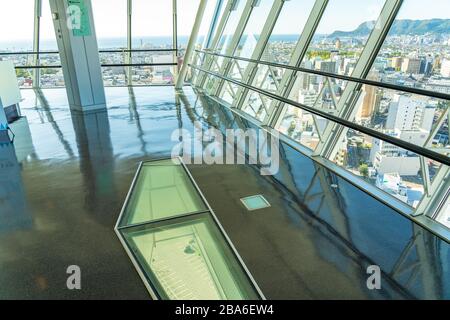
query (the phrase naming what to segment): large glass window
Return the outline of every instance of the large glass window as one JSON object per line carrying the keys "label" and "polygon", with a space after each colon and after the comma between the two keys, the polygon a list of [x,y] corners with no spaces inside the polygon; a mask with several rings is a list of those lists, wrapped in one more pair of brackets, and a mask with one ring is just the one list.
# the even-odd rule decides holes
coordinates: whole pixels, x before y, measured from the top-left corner
{"label": "large glass window", "polygon": [[364,86],[362,90],[362,95],[357,104],[357,112],[354,120],[357,123],[384,133],[421,147],[425,147],[446,154],[450,155],[450,144],[448,140],[448,114],[450,105],[450,101],[385,89],[373,86]]}
{"label": "large glass window", "polygon": [[[127,0],[93,0],[92,3],[95,26],[98,42],[99,50],[118,50],[127,48]],[[116,67],[102,67],[104,83],[107,86],[126,85],[127,81],[127,75],[126,68],[118,66]],[[100,52],[100,60],[102,64],[122,64],[128,62],[127,52]]]}
{"label": "large glass window", "polygon": [[[7,54],[10,53],[19,53],[33,50],[34,11],[34,0],[17,0],[19,1],[8,2],[8,4],[3,3],[0,12],[0,30],[2,30],[0,34],[0,60],[7,60],[12,61],[17,66],[29,66],[34,64],[34,56],[27,54]],[[22,87],[31,87],[33,84],[33,69],[17,69],[18,84]]]}
{"label": "large glass window", "polygon": [[[98,44],[100,50],[122,49],[127,47],[127,0],[92,0],[93,13]],[[116,56],[112,54],[109,54],[111,62],[120,61],[121,57]]]}
{"label": "large glass window", "polygon": [[[50,6],[48,0],[42,0],[42,15],[40,21],[40,32],[39,37],[40,47],[40,51],[49,52],[57,52],[55,53],[43,53],[39,55],[39,60],[37,64],[44,66],[57,66],[61,65],[60,56],[58,52],[58,49]],[[47,68],[34,71],[39,73],[41,87],[59,87],[64,86],[64,77],[62,68]]]}
{"label": "large glass window", "polygon": [[[177,2],[177,39],[179,50],[179,57],[183,57],[190,37],[195,20],[198,9],[199,8],[200,0],[181,0]],[[205,15],[207,19],[207,14],[205,11]]]}
{"label": "large glass window", "polygon": [[440,213],[437,218],[437,221],[442,224],[446,226],[448,228],[450,228],[450,196],[448,196],[444,205]]}
{"label": "large glass window", "polygon": [[[210,30],[215,11],[217,4],[217,0],[213,1],[208,1],[200,27],[198,35],[196,42],[195,49],[198,50],[204,49],[203,46],[206,45],[206,38]],[[205,54],[195,52],[193,58],[193,65],[203,65]],[[195,83],[198,73],[195,69],[189,68],[188,73],[186,77],[190,82]],[[219,12],[218,19],[222,16],[225,5],[222,4],[221,8],[221,12]],[[215,35],[214,34],[215,30],[213,30],[211,36]],[[218,22],[217,20],[216,27],[217,27]]]}
{"label": "large glass window", "polygon": [[265,61],[288,64],[291,59],[292,54],[298,41],[315,2],[315,0],[292,0],[285,2],[277,20],[263,54],[261,60]]}
{"label": "large glass window", "polygon": [[[245,58],[251,58],[258,42],[261,33],[273,3],[271,0],[262,0],[253,10],[238,44],[235,54],[235,56]],[[245,70],[248,65],[247,62],[236,60],[231,60],[232,65],[228,75],[233,78],[238,80],[242,80]],[[238,89],[236,85],[226,82],[223,87],[220,97],[231,104]]]}
{"label": "large glass window", "polygon": [[[347,133],[340,143],[337,147],[336,151],[332,156],[331,160],[348,171],[356,175],[412,207],[416,208],[424,196],[426,182],[422,170],[420,157],[417,154],[359,132],[347,129]],[[426,160],[430,173],[436,173],[440,165],[427,159]]]}
{"label": "large glass window", "polygon": [[133,0],[132,11],[132,39],[134,49],[145,49],[149,48],[154,49],[173,49],[173,8],[171,0],[159,1],[161,0]]}
{"label": "large glass window", "polygon": [[228,47],[232,39],[235,34],[237,26],[242,14],[246,4],[246,1],[238,0],[238,4],[231,12],[218,44],[216,50],[217,52],[224,53]]}
{"label": "large glass window", "polygon": [[[315,2],[314,0],[293,0],[285,2],[264,50],[261,60],[265,61],[285,64],[289,63],[295,48],[300,38],[305,24],[310,14],[310,12]],[[259,65],[257,72],[253,80],[253,85],[274,93],[278,91],[285,69],[263,65]],[[250,92],[248,100],[243,107],[243,110],[259,120],[264,121],[269,114],[268,108],[271,102],[267,97],[255,92]]]}
{"label": "large glass window", "polygon": [[[227,49],[230,45],[230,43],[234,35],[235,35],[238,24],[241,17],[247,1],[238,0],[235,6],[229,16],[225,27],[216,48],[216,52],[223,54],[225,54]],[[213,62],[211,66],[211,71],[219,71],[221,67],[224,60],[222,57],[213,57]],[[218,79],[214,78],[210,78],[206,85],[206,89],[210,94],[215,86],[215,84]]]}
{"label": "large glass window", "polygon": [[384,4],[385,0],[368,0],[363,2],[356,0],[338,1],[340,0],[331,0],[327,6],[314,36],[309,46],[302,63],[304,67],[331,73],[351,75],[370,35],[375,26]]}
{"label": "large glass window", "polygon": [[0,34],[0,49],[2,52],[9,51],[15,51],[19,52],[26,51],[32,51],[33,47],[34,14],[34,0],[18,0],[16,1],[8,1],[8,3],[2,3],[2,8],[0,11],[0,30],[3,30]]}
{"label": "large glass window", "polygon": [[450,2],[446,0],[435,0],[429,3],[419,0],[405,0],[396,19],[393,24],[389,33],[372,68],[372,72],[376,74],[380,81],[398,85],[425,89],[431,91],[450,94]]}
{"label": "large glass window", "polygon": [[[173,2],[170,0],[163,1],[151,0],[133,0],[132,13],[132,48],[140,50],[174,49],[173,33]],[[175,52],[171,51],[157,51],[151,52],[141,51],[139,52],[134,52],[132,60],[134,64],[164,64],[157,66],[137,66],[132,68],[132,80],[134,85],[149,84],[172,84],[174,80],[175,67],[168,64],[177,62]]]}
{"label": "large glass window", "polygon": [[[324,72],[345,75],[352,75],[354,69],[380,14],[384,4],[385,0],[372,0],[363,2],[355,0],[342,1],[331,0],[327,6],[302,62],[301,66],[307,68]],[[326,112],[337,113],[341,96],[347,85],[346,81],[327,77],[298,72],[293,86],[289,95],[289,99]],[[319,142],[320,134],[325,128],[324,126],[328,123],[325,119],[306,114],[290,107],[286,106],[282,113],[285,118],[280,124],[280,130],[299,141],[308,147],[314,149]],[[303,143],[306,135],[308,143]],[[358,12],[357,16],[353,12]],[[291,125],[287,124],[291,120]]]}

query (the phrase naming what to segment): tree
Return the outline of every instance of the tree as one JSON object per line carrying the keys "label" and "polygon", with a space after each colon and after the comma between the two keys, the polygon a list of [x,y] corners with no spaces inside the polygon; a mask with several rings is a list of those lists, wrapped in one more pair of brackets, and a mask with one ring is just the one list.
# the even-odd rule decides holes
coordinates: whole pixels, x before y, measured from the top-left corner
{"label": "tree", "polygon": [[16,74],[18,78],[29,78],[30,76],[30,72],[28,70],[24,69],[16,69]]}
{"label": "tree", "polygon": [[362,177],[367,178],[369,175],[369,168],[367,164],[361,164],[359,167],[359,171]]}
{"label": "tree", "polygon": [[294,133],[296,128],[296,124],[295,121],[292,121],[292,122],[289,128],[288,129],[288,136],[292,137]]}

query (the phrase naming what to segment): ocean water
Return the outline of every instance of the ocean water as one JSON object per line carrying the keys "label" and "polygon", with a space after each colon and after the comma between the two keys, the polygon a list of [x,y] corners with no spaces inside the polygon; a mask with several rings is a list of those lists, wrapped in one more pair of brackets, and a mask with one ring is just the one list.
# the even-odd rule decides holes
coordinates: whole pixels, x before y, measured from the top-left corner
{"label": "ocean water", "polygon": [[[149,48],[153,47],[160,48],[172,48],[172,37],[164,36],[159,37],[135,37],[133,40],[133,48]],[[32,39],[30,35],[30,40],[20,40],[0,41],[0,51],[32,51]],[[114,49],[127,47],[127,40],[123,37],[116,38],[98,38],[99,49]],[[272,35],[269,41],[274,42],[293,42],[298,40],[299,35],[293,35]],[[55,40],[41,40],[40,46],[42,51],[53,50],[58,50],[57,45]],[[188,36],[178,36],[178,45],[183,47],[187,45],[189,38]],[[204,36],[201,36],[199,40],[201,42]],[[256,34],[255,37],[260,38]]]}
{"label": "ocean water", "polygon": [[[133,40],[133,48],[150,47],[172,47],[172,37],[163,37],[135,37]],[[32,50],[32,39],[31,36],[29,40],[20,40],[0,41],[0,50],[15,51],[23,51]],[[123,37],[116,38],[98,38],[99,49],[106,49],[123,48],[127,46],[127,39]],[[57,50],[56,40],[50,40],[46,39],[41,41],[40,46],[42,50]],[[188,36],[178,36],[178,42],[180,46],[185,46],[188,41]]]}

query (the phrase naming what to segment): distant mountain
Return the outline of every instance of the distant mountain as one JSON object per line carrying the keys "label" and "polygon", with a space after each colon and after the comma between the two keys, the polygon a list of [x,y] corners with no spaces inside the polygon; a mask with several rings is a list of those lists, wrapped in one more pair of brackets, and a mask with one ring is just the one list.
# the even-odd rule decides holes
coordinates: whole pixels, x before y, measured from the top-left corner
{"label": "distant mountain", "polygon": [[[393,25],[390,31],[390,35],[421,35],[429,33],[439,34],[450,33],[450,19],[432,19],[428,20],[396,20]],[[366,36],[370,34],[372,27],[375,22],[371,21],[361,24],[357,29],[348,32],[344,31],[336,31],[332,33],[329,37],[333,38]]]}

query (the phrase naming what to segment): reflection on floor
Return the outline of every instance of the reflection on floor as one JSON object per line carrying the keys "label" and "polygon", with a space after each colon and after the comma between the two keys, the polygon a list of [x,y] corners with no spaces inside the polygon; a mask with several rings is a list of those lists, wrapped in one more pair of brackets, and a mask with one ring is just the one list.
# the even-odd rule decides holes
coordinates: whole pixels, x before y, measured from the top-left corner
{"label": "reflection on floor", "polygon": [[[114,234],[113,228],[139,162],[169,156],[174,143],[170,138],[173,130],[181,127],[192,132],[194,120],[220,128],[245,128],[251,125],[221,107],[187,89],[178,101],[171,87],[148,88],[107,88],[108,112],[85,115],[69,113],[64,90],[23,91],[22,111],[29,121],[29,128],[22,122],[12,126],[17,136],[14,145],[0,146],[0,298],[84,298],[148,299],[148,294]],[[258,284],[267,298],[307,299],[322,298],[364,299],[409,298],[450,298],[450,246],[329,171],[283,144],[280,173],[273,177],[262,177],[255,166],[220,166],[190,165],[190,170]],[[271,208],[249,213],[238,199],[261,193],[271,204]],[[82,269],[82,291],[66,290],[67,267],[74,264]],[[382,290],[367,290],[367,265],[379,265],[382,270]]]}

